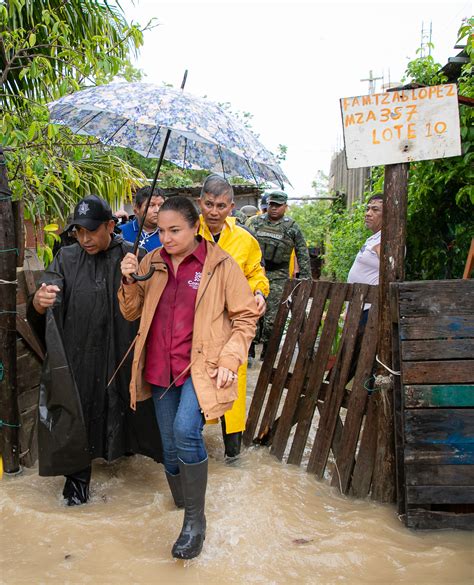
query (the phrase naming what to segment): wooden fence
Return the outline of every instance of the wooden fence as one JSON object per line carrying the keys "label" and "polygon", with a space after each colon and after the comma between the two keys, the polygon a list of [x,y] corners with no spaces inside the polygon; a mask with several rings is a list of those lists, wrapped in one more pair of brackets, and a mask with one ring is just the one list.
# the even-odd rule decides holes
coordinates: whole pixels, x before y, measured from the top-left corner
{"label": "wooden fence", "polygon": [[409,527],[426,529],[441,528],[457,528],[474,529],[474,281],[461,280],[398,283],[391,285],[391,302],[394,319],[393,337],[394,367],[402,373],[396,378],[395,397],[397,476],[397,486],[399,510]]}
{"label": "wooden fence", "polygon": [[[284,290],[281,303],[250,407],[244,439],[246,446],[253,443],[271,445],[271,451],[278,459],[299,465],[306,459],[307,470],[318,477],[331,476],[332,483],[342,492],[365,497],[370,491],[375,458],[376,442],[375,410],[371,404],[370,384],[376,352],[377,287],[368,285],[289,280]],[[371,303],[365,328],[360,325],[366,303]]]}
{"label": "wooden fence", "polygon": [[38,278],[42,273],[42,266],[35,254],[27,250],[23,268],[17,270],[17,308],[16,323],[17,337],[16,341],[17,349],[17,396],[20,419],[19,438],[20,464],[26,467],[32,467],[38,458],[37,437],[37,421],[39,386],[42,364],[44,357],[43,350],[26,319],[26,304],[29,296],[35,292]]}

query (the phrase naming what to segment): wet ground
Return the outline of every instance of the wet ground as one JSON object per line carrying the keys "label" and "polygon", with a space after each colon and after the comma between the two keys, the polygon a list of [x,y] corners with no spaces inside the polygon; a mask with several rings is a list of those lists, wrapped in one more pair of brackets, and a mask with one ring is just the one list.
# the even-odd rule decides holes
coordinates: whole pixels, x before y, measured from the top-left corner
{"label": "wet ground", "polygon": [[[110,465],[100,462],[94,465],[91,503],[77,508],[67,508],[61,500],[62,478],[41,478],[33,468],[14,478],[4,478],[0,483],[0,548],[2,561],[0,584],[98,583],[103,584],[238,584],[259,583],[267,585],[292,583],[326,585],[337,583],[410,584],[474,584],[474,534],[464,532],[412,532],[397,519],[394,507],[344,497],[324,482],[319,482],[302,468],[281,464],[262,447],[246,450],[238,462],[227,466],[223,460],[220,427],[206,427],[205,434],[210,460],[207,506],[208,532],[203,552],[198,559],[186,562],[173,560],[169,551],[181,528],[182,512],[174,509],[162,467],[143,457],[125,458]],[[256,378],[257,367],[250,370],[249,388]]]}

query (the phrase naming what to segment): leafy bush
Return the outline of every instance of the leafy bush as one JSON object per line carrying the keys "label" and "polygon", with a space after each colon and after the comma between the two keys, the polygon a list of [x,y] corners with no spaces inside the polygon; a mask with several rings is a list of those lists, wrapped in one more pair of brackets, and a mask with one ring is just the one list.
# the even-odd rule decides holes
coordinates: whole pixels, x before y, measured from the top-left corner
{"label": "leafy bush", "polygon": [[335,201],[334,203],[324,202],[317,202],[306,204],[291,208],[290,215],[299,225],[304,235],[309,247],[316,247],[322,250],[324,260],[323,275],[338,281],[346,281],[348,273],[358,251],[370,233],[364,226],[365,204],[360,202],[354,204],[351,209],[346,209],[342,201]]}
{"label": "leafy bush", "polygon": [[346,209],[339,213],[333,211],[330,229],[327,235],[325,247],[326,250],[323,274],[339,281],[345,282],[350,269],[358,252],[370,233],[365,226],[364,222],[365,208],[365,203],[359,202],[355,202],[350,210]]}
{"label": "leafy bush", "polygon": [[319,201],[295,206],[291,206],[289,214],[297,223],[301,229],[305,237],[308,246],[313,247],[320,247],[326,237],[330,223],[331,213],[331,204],[327,201]]}
{"label": "leafy bush", "polygon": [[[407,230],[407,248],[405,270],[405,279],[412,280],[458,278],[462,276],[471,239],[474,235],[474,173],[473,169],[474,121],[474,110],[470,106],[459,105],[462,148],[462,156],[411,163],[409,172]],[[370,233],[364,226],[364,204],[356,203],[351,210],[345,210],[339,201],[330,206],[319,202],[291,209],[291,214],[300,225],[310,245],[325,245],[323,274],[339,281],[345,281],[356,254]],[[407,65],[405,81],[412,81],[426,85],[436,85],[446,81],[446,77],[440,72],[441,66],[430,56],[416,58]],[[466,52],[470,61],[463,66],[461,75],[457,82],[459,95],[474,98],[474,79],[472,73],[474,62],[473,18],[460,28],[457,43],[467,38]],[[383,166],[372,169],[372,192],[383,192]]]}
{"label": "leafy bush", "polygon": [[[459,108],[462,146],[462,156],[428,161],[421,161],[410,164],[408,200],[406,278],[410,280],[457,278],[462,276],[471,239],[474,235],[474,175],[473,171],[474,113],[473,108],[461,104]],[[458,83],[458,94],[474,98],[474,83],[472,73],[474,57],[472,34],[474,20],[471,18],[459,31],[458,43],[467,37],[466,51],[470,59],[463,67]],[[428,85],[435,85],[445,80],[439,73],[440,65],[435,63],[431,57],[423,57],[409,63],[406,72],[411,80]]]}

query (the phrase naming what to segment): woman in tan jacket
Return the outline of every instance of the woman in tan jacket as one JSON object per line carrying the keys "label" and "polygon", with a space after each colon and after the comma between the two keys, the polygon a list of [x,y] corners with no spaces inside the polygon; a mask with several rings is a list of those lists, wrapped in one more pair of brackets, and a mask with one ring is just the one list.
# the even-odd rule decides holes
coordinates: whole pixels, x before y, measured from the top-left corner
{"label": "woman in tan jacket", "polygon": [[[134,254],[127,254],[121,264],[123,283],[118,293],[122,313],[127,320],[142,319],[136,340],[130,387],[131,405],[135,409],[136,402],[153,396],[156,415],[162,439],[164,464],[167,478],[176,505],[185,509],[183,528],[171,552],[175,558],[191,559],[200,554],[205,536],[206,522],[204,512],[208,460],[202,433],[205,420],[218,418],[231,407],[237,396],[237,370],[247,359],[248,348],[253,337],[258,316],[257,305],[244,275],[234,260],[219,247],[198,237],[199,217],[192,201],[184,197],[171,197],[160,208],[158,224],[163,247],[148,254],[139,265]],[[134,273],[147,274],[151,265],[156,269],[153,276],[147,281],[136,281],[130,276]]]}

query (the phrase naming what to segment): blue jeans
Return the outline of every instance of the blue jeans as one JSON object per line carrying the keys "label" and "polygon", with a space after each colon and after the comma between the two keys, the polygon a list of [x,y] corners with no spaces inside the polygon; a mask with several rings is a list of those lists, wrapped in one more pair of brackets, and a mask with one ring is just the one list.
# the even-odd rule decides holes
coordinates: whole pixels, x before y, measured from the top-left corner
{"label": "blue jeans", "polygon": [[163,387],[152,385],[152,391],[156,417],[162,440],[164,465],[167,472],[174,475],[179,473],[178,459],[187,464],[199,463],[206,459],[207,454],[202,435],[204,424],[204,418],[199,405],[191,377],[189,377],[182,386],[177,387],[173,385],[168,391]]}

